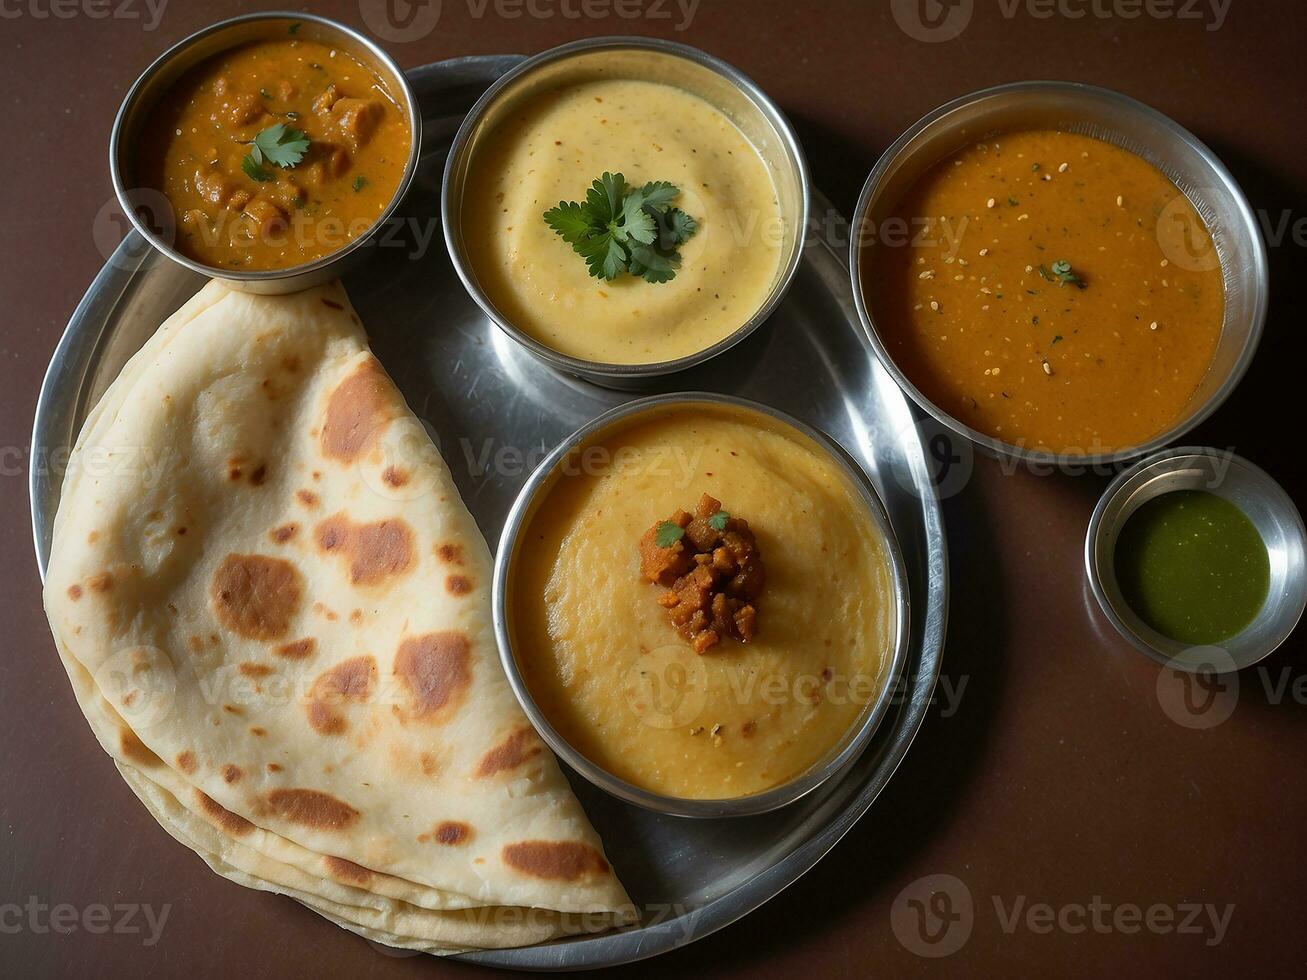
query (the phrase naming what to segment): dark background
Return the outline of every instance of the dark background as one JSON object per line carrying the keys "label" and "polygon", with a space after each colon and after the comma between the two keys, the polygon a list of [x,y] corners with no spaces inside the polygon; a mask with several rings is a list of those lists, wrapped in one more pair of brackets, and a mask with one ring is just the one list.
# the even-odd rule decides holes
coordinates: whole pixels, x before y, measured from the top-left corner
{"label": "dark background", "polygon": [[[1301,632],[1259,669],[1242,672],[1237,706],[1227,721],[1194,730],[1172,720],[1158,668],[1115,636],[1087,594],[1082,575],[1083,531],[1105,479],[1011,473],[980,459],[965,490],[947,501],[953,597],[944,675],[963,695],[955,711],[937,705],[900,771],[866,817],[825,860],[783,895],[723,932],[626,972],[732,976],[978,974],[1289,976],[1307,969],[1301,893],[1307,880],[1307,782],[1302,775],[1306,731]],[[153,31],[143,4],[77,5],[54,17],[48,0],[0,1],[0,103],[5,161],[0,229],[0,556],[0,974],[14,976],[244,975],[475,976],[476,969],[425,957],[389,958],[288,900],[246,891],[217,877],[158,827],[123,784],[82,720],[45,625],[31,541],[26,484],[30,424],[43,371],[70,313],[104,260],[92,234],[92,219],[111,196],[105,153],[113,115],[130,81],[166,46],[208,23],[259,5],[171,0]],[[818,185],[846,215],[878,154],[912,121],[945,100],[988,85],[1031,77],[1103,83],[1150,103],[1196,133],[1229,165],[1266,224],[1273,283],[1270,321],[1253,369],[1228,404],[1190,440],[1238,451],[1271,471],[1301,504],[1307,500],[1296,429],[1302,414],[1301,290],[1307,269],[1307,142],[1302,129],[1307,88],[1307,7],[1298,0],[1231,0],[1221,23],[1209,0],[1134,5],[1131,0],[975,0],[972,20],[955,40],[926,44],[899,27],[887,2],[701,2],[684,31],[679,10],[624,20],[607,4],[567,19],[562,0],[537,0],[537,17],[518,5],[445,0],[437,28],[418,41],[385,44],[405,67],[463,54],[534,52],[582,35],[637,33],[676,37],[726,59],[757,80],[795,120]],[[922,959],[901,945],[890,925],[895,899],[919,877],[952,874],[967,886],[976,906],[971,938],[949,959]],[[1071,915],[1098,899],[1111,906],[1234,905],[1226,933],[1080,928],[1078,917],[1039,933],[1024,919],[1010,932],[995,907],[1046,903]],[[5,903],[172,904],[160,941],[147,948],[142,934],[43,933]],[[365,28],[359,0],[332,0],[309,8]]]}

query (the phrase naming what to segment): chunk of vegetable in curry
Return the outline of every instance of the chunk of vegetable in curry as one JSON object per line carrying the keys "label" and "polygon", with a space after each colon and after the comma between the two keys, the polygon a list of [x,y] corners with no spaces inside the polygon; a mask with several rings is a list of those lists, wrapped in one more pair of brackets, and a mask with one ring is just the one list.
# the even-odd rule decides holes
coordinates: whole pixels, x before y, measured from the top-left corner
{"label": "chunk of vegetable in curry", "polygon": [[[176,248],[192,259],[217,267],[242,270],[280,270],[312,261],[341,248],[371,227],[390,203],[407,163],[412,138],[406,117],[380,76],[347,52],[316,41],[295,37],[247,44],[213,56],[184,74],[165,96],[144,131],[140,152],[143,183],[165,194],[176,216]],[[280,166],[263,158],[256,167],[247,161],[258,135],[279,123],[309,139],[307,151],[294,165]]]}

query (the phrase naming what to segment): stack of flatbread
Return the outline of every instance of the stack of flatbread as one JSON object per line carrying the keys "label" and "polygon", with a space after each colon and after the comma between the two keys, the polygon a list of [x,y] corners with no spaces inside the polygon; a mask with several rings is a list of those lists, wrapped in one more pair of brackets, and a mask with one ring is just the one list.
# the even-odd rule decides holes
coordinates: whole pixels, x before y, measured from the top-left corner
{"label": "stack of flatbread", "polygon": [[44,595],[49,619],[81,709],[131,787],[167,831],[236,883],[292,896],[345,928],[388,945],[440,953],[521,945],[627,923],[634,913],[566,779],[521,712],[498,662],[490,620],[490,554],[427,433],[368,349],[362,326],[338,283],[282,298],[247,295],[211,282],[161,327],[111,387],[84,426],[63,487]]}

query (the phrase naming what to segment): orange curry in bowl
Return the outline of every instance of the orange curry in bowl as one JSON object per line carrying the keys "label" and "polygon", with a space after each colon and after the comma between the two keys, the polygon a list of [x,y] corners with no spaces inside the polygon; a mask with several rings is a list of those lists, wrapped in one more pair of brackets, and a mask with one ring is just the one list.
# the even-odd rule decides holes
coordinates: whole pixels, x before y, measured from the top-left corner
{"label": "orange curry in bowl", "polygon": [[1145,443],[1180,422],[1213,361],[1223,324],[1225,299],[1220,263],[1209,232],[1188,199],[1165,175],[1137,155],[1095,138],[1050,129],[1000,133],[948,156],[917,179],[878,228],[875,242],[863,254],[866,302],[890,357],[912,384],[938,408],[977,431],[1023,449],[1079,456],[1105,454]]}
{"label": "orange curry in bowl", "polygon": [[139,154],[142,183],[165,194],[176,216],[176,249],[191,259],[217,268],[255,271],[285,269],[317,260],[365,233],[389,206],[407,166],[411,142],[410,125],[396,96],[378,74],[346,50],[316,40],[291,38],[252,42],[212,56],[186,72],[166,94],[144,129]]}

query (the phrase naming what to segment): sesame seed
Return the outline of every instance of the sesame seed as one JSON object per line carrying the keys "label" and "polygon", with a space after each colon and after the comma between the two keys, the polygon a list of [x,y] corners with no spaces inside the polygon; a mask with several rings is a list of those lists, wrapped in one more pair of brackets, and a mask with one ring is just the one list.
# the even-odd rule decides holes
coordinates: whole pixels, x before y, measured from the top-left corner
{"label": "sesame seed", "polygon": [[1167,267],[1169,264],[1169,260],[1165,259],[1163,259],[1160,264],[1163,268]]}
{"label": "sesame seed", "polygon": [[982,257],[987,256],[989,252],[989,248],[980,249],[978,254]]}
{"label": "sesame seed", "polygon": [[1149,330],[1155,331],[1158,329],[1159,325],[1157,321],[1153,321],[1150,323]]}
{"label": "sesame seed", "polygon": [[986,205],[987,207],[992,209],[995,205],[995,198],[989,198]]}
{"label": "sesame seed", "polygon": [[923,271],[919,275],[919,279],[926,280],[934,278],[935,274],[934,269],[928,269]]}
{"label": "sesame seed", "polygon": [[1029,216],[1028,213],[1023,213],[1018,217],[1017,221],[1023,221],[1028,220]]}
{"label": "sesame seed", "polygon": [[939,303],[933,300],[929,303],[932,310],[938,312],[940,308]]}
{"label": "sesame seed", "polygon": [[1042,363],[1042,368],[1045,374],[1051,376],[1053,373],[1052,369],[1048,361],[1044,360]]}
{"label": "sesame seed", "polygon": [[1059,166],[1058,171],[1060,173],[1065,173],[1069,168],[1069,163],[1064,162]]}
{"label": "sesame seed", "polygon": [[1116,204],[1119,208],[1123,206],[1123,196],[1118,195],[1116,199]]}

